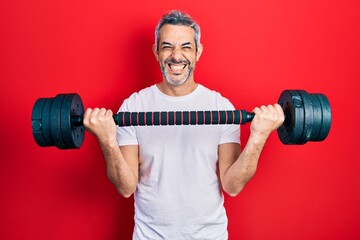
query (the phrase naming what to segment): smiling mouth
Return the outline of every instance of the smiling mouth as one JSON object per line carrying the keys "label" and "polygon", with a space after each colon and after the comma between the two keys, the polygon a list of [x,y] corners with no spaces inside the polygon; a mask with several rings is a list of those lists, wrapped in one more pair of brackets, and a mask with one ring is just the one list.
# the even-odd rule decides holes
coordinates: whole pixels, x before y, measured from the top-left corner
{"label": "smiling mouth", "polygon": [[180,71],[186,68],[187,64],[173,64],[169,63],[167,64],[170,69],[176,71]]}

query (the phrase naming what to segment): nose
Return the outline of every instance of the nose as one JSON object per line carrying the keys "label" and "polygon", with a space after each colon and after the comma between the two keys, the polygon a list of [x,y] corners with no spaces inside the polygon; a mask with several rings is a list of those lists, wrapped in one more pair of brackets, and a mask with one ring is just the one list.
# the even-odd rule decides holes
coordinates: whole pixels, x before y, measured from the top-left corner
{"label": "nose", "polygon": [[181,60],[182,58],[182,53],[181,48],[177,47],[175,47],[172,52],[171,57],[177,60]]}

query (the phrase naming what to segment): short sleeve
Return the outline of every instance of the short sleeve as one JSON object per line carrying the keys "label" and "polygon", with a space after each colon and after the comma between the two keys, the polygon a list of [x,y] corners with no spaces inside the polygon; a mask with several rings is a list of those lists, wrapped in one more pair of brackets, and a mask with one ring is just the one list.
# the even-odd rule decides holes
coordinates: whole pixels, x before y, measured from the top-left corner
{"label": "short sleeve", "polygon": [[[239,143],[240,145],[240,125],[234,125],[231,124],[227,125],[223,125],[222,128],[222,133],[221,137],[219,141],[219,144],[230,143]],[[230,101],[226,99],[224,102],[224,106],[220,107],[223,109],[231,110],[235,110],[234,106],[233,105]]]}
{"label": "short sleeve", "polygon": [[238,125],[227,125],[223,127],[223,131],[220,139],[219,144],[228,143],[232,142],[233,143],[239,143],[240,145],[240,126]]}
{"label": "short sleeve", "polygon": [[[132,145],[138,145],[138,141],[136,135],[136,130],[134,126],[121,127],[117,126],[117,136],[116,134],[117,141],[119,146]],[[124,112],[129,111],[127,101],[124,101],[118,112]]]}

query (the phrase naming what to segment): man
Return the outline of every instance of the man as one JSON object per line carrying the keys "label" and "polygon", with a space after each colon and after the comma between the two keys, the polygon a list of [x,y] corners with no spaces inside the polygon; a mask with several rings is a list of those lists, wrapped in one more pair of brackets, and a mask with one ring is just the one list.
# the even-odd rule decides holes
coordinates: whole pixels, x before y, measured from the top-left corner
{"label": "man", "polygon": [[[111,110],[101,109],[87,109],[84,116],[84,124],[87,130],[96,136],[105,157],[108,177],[122,196],[128,197],[134,194],[135,202],[135,224],[133,239],[214,239],[219,240],[228,238],[226,213],[223,204],[224,199],[222,190],[231,196],[236,196],[255,173],[260,154],[269,135],[283,123],[284,115],[281,107],[277,104],[253,109],[255,116],[250,127],[250,136],[242,152],[239,143],[240,130],[238,125],[159,126],[142,126],[117,128],[114,123]],[[130,111],[134,112],[149,111],[221,110],[234,110],[233,105],[218,93],[210,90],[194,81],[194,70],[204,48],[200,42],[200,28],[187,14],[177,11],[173,11],[163,16],[156,29],[156,36],[153,50],[164,77],[161,82],[131,95],[121,106],[120,111]]]}

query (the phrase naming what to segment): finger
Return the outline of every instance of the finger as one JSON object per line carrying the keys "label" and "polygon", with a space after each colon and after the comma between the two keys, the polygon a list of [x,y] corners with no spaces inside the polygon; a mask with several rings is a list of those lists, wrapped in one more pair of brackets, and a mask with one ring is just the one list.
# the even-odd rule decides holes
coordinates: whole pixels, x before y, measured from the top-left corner
{"label": "finger", "polygon": [[277,105],[269,105],[268,107],[272,115],[272,120],[276,122],[283,122],[284,117],[282,112],[279,112],[279,111],[276,106]]}
{"label": "finger", "polygon": [[281,121],[284,122],[285,120],[285,115],[283,109],[279,104],[275,104],[274,106],[276,110],[280,116]]}
{"label": "finger", "polygon": [[82,118],[87,119],[88,118],[92,111],[92,109],[91,108],[87,108],[84,114],[84,117]]}
{"label": "finger", "polygon": [[270,112],[275,113],[277,113],[277,111],[273,105],[268,105],[267,108]]}
{"label": "finger", "polygon": [[98,113],[99,116],[104,116],[105,115],[107,110],[105,108],[101,108]]}
{"label": "finger", "polygon": [[277,103],[275,104],[274,105],[274,106],[277,111],[278,112],[283,114],[283,108]]}
{"label": "finger", "polygon": [[112,109],[111,111],[110,109],[106,111],[106,116],[111,116],[112,118],[113,114]]}
{"label": "finger", "polygon": [[97,116],[99,112],[99,108],[94,108],[90,114],[89,117],[89,119],[91,119]]}
{"label": "finger", "polygon": [[259,107],[255,107],[252,112],[255,114],[257,114],[262,111]]}
{"label": "finger", "polygon": [[262,111],[266,113],[267,112],[269,112],[269,109],[264,105],[263,104],[260,108]]}

